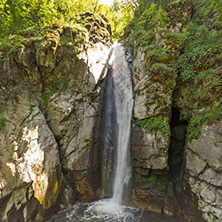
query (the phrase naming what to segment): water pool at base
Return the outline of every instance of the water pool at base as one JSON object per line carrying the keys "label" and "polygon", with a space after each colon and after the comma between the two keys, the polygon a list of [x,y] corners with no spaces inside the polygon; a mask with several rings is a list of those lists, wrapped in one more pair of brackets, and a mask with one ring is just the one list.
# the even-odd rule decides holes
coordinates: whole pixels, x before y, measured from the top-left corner
{"label": "water pool at base", "polygon": [[60,212],[53,217],[47,222],[187,222],[183,218],[177,217],[169,216],[157,213],[151,212],[146,211],[134,208],[121,205],[115,204],[111,198],[106,200],[101,200],[96,202],[90,203],[77,203],[69,209]]}

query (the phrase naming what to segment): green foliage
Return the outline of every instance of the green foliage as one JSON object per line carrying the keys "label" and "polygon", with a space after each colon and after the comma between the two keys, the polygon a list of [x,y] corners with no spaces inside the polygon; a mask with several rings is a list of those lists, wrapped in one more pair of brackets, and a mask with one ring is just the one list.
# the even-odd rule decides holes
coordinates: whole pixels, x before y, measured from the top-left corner
{"label": "green foliage", "polygon": [[166,73],[171,73],[175,71],[176,70],[172,68],[167,66],[166,64],[162,63],[155,63],[152,65],[152,68],[156,69],[154,68],[159,68],[163,69]]}
{"label": "green foliage", "polygon": [[[134,43],[136,40],[136,45],[135,47],[142,44],[144,46],[151,45],[152,42],[155,34],[157,32],[160,30],[162,31],[166,30],[168,20],[167,13],[161,6],[154,3],[151,3],[149,7],[141,5],[140,8],[141,11],[139,16],[135,16],[128,26],[126,28],[126,34],[128,31],[129,37]],[[133,32],[131,31],[132,29],[133,27]]]}
{"label": "green foliage", "polygon": [[114,39],[120,38],[123,34],[124,28],[127,24],[133,17],[133,7],[131,1],[126,2],[122,0],[115,0],[112,8],[105,5],[99,4],[99,0],[89,0],[85,1],[79,0],[65,0],[61,1],[55,0],[15,0],[0,0],[0,37],[2,38],[7,37],[7,35],[32,26],[38,27],[41,31],[45,26],[50,27],[54,25],[59,25],[67,23],[69,24],[72,23],[73,19],[77,18],[80,13],[88,11],[90,12],[103,14],[107,17],[111,24]]}
{"label": "green foliage", "polygon": [[204,118],[200,115],[196,115],[192,117],[189,124],[188,129],[189,134],[190,132],[189,137],[191,139],[197,139],[199,137],[200,133],[200,128],[199,128],[202,124],[204,122]]}
{"label": "green foliage", "polygon": [[165,135],[169,136],[170,134],[170,129],[168,124],[159,117],[157,118],[152,118],[140,120],[137,120],[137,124],[141,126],[141,127],[145,127],[147,129],[152,131],[156,131],[158,130],[164,135]]}
{"label": "green foliage", "polygon": [[71,18],[75,17],[78,14],[84,11],[90,11],[95,12],[98,2],[98,0],[83,1],[77,0],[72,1],[68,0],[61,1],[55,0],[47,0],[49,1],[41,0],[18,0],[14,1],[10,0],[1,0],[0,5],[0,32],[4,37],[7,33],[11,33],[34,25],[40,28],[44,28],[46,26],[52,26],[53,24],[70,22]]}
{"label": "green foliage", "polygon": [[99,13],[104,14],[109,21],[111,26],[112,30],[113,39],[122,39],[124,33],[124,29],[127,24],[132,20],[134,14],[133,11],[133,6],[132,1],[115,0],[113,3],[113,6],[111,7],[104,5],[98,5],[96,12]]}
{"label": "green foliage", "polygon": [[3,129],[4,128],[6,124],[6,120],[5,117],[1,117],[0,120],[0,129]]}
{"label": "green foliage", "polygon": [[[207,75],[213,69],[217,68],[217,63],[220,63],[221,59],[219,55],[221,55],[220,51],[222,50],[222,33],[221,29],[217,29],[215,23],[218,22],[222,24],[222,20],[220,21],[218,20],[220,16],[216,16],[216,19],[209,19],[214,12],[212,8],[216,11],[220,8],[215,2],[202,0],[197,0],[198,2],[194,10],[195,12],[192,20],[186,29],[180,40],[180,44],[179,46],[183,49],[183,53],[179,56],[178,61],[178,66],[180,74],[180,78],[183,82],[192,81],[195,79],[200,78],[201,75],[200,72],[205,72],[207,69],[208,71]],[[217,85],[221,84],[219,77],[214,75],[213,79],[209,80],[209,84],[216,83],[213,85]],[[210,20],[212,23],[208,24]],[[220,90],[220,86],[219,88],[216,90]]]}
{"label": "green foliage", "polygon": [[193,86],[190,86],[187,90],[188,95],[190,100],[191,100],[195,97],[197,90],[197,88]]}
{"label": "green foliage", "polygon": [[56,10],[58,7],[58,1],[52,0],[45,1],[43,0],[19,0],[15,1],[7,0],[3,0],[0,4],[0,18],[1,16],[0,29],[1,33],[8,32],[10,33],[15,31],[21,29],[34,25],[40,26],[51,25],[58,16],[58,11]]}

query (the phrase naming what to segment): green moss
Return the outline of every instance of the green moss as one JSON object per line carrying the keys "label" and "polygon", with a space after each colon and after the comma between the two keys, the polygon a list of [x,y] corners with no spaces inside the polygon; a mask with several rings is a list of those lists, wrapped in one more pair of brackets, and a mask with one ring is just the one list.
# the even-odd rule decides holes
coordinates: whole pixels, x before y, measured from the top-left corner
{"label": "green moss", "polygon": [[140,94],[142,90],[140,89],[139,89],[135,90],[135,92],[136,94]]}
{"label": "green moss", "polygon": [[157,117],[159,118],[152,118],[140,120],[137,120],[137,124],[141,126],[141,127],[145,127],[147,129],[152,131],[156,131],[158,130],[164,135],[165,135],[169,136],[170,134],[170,130],[169,126],[166,122],[161,119],[161,117]]}
{"label": "green moss", "polygon": [[73,76],[74,74],[74,79],[78,79],[79,73],[80,73],[79,70],[74,71],[74,72]]}
{"label": "green moss", "polygon": [[157,179],[157,185],[158,185],[162,187],[166,188],[168,184],[168,178],[164,176],[158,176]]}
{"label": "green moss", "polygon": [[199,173],[202,174],[206,172],[206,170],[210,168],[211,167],[207,164],[204,169]]}
{"label": "green moss", "polygon": [[156,182],[157,178],[156,175],[152,175],[147,178],[148,182]]}
{"label": "green moss", "polygon": [[148,177],[147,178],[148,182],[152,182],[156,184],[161,187],[166,188],[168,183],[168,178],[164,176],[155,175],[154,173],[150,173],[152,174]]}
{"label": "green moss", "polygon": [[32,113],[33,109],[33,104],[30,104],[30,113]]}
{"label": "green moss", "polygon": [[175,69],[172,68],[163,63],[154,63],[152,66],[153,69],[161,69],[165,71],[166,73],[170,73],[175,72]]}

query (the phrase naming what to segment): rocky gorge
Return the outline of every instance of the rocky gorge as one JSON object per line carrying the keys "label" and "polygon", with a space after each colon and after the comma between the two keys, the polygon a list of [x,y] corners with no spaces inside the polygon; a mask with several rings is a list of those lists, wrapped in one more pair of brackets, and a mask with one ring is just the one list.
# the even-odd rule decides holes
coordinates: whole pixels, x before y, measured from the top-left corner
{"label": "rocky gorge", "polygon": [[[15,36],[11,41],[17,42],[12,46],[1,46],[0,51],[0,211],[1,221],[46,221],[58,211],[69,207],[77,201],[91,202],[110,194],[104,193],[103,182],[104,177],[103,166],[106,155],[103,151],[102,126],[104,111],[104,96],[106,91],[107,75],[109,69],[110,47],[112,45],[111,28],[108,21],[104,16],[91,13],[83,13],[74,27],[70,25],[56,26],[49,29],[40,37],[36,37],[33,30],[24,30],[20,35],[24,38],[18,41]],[[204,6],[190,0],[172,1],[169,5],[154,0],[154,3],[140,6],[135,14],[135,23],[131,22],[126,28],[123,43],[132,73],[132,81],[134,88],[134,102],[131,132],[131,153],[133,170],[130,196],[128,205],[169,215],[179,215],[188,221],[219,221],[222,216],[222,183],[221,179],[222,133],[222,82],[220,32],[221,28],[217,25],[221,18],[217,11],[213,9],[204,16],[202,10]],[[108,142],[111,149],[113,144],[112,140]],[[134,25],[139,24],[140,30]],[[108,167],[113,163],[109,160]]]}

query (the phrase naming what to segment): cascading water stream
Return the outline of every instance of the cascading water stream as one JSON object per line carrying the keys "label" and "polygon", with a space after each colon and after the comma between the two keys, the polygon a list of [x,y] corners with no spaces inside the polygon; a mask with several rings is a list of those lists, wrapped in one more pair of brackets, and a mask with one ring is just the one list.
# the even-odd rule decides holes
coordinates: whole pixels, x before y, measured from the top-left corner
{"label": "cascading water stream", "polygon": [[116,111],[118,128],[117,157],[117,161],[116,172],[113,189],[113,201],[118,204],[122,204],[123,188],[129,181],[131,173],[130,162],[130,153],[129,149],[130,141],[130,134],[132,113],[133,103],[133,97],[131,77],[131,73],[127,62],[125,58],[125,52],[123,47],[119,44],[115,42],[114,46],[114,53],[113,51],[114,57],[112,67],[112,73],[114,85],[114,96]]}
{"label": "cascading water stream", "polygon": [[[110,161],[107,161],[107,157],[111,158],[111,162],[113,157],[111,149],[111,144],[106,140],[111,136],[115,140],[116,150],[116,161],[112,161],[117,165],[112,167],[115,171],[113,181],[112,198],[99,201],[94,204],[91,209],[101,213],[116,215],[120,217],[125,217],[125,209],[122,205],[121,207],[123,196],[127,196],[123,191],[127,191],[127,185],[130,179],[131,174],[130,159],[130,135],[133,101],[133,94],[131,78],[131,73],[125,55],[124,47],[117,43],[112,46],[112,54],[109,65],[111,68],[109,71],[108,81],[106,93],[106,107],[104,129],[105,134],[103,143],[102,146],[104,153],[103,159],[104,169],[103,176],[107,181],[107,176],[110,172]],[[111,114],[115,114],[115,118],[111,119],[106,117]],[[115,133],[110,129],[107,129],[107,127],[114,127]],[[111,124],[112,119],[115,123]],[[113,99],[115,103],[111,103]]]}

